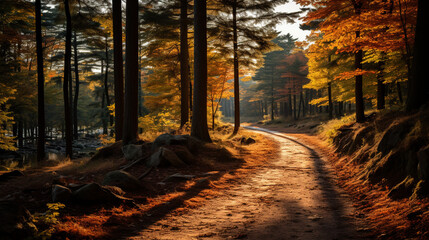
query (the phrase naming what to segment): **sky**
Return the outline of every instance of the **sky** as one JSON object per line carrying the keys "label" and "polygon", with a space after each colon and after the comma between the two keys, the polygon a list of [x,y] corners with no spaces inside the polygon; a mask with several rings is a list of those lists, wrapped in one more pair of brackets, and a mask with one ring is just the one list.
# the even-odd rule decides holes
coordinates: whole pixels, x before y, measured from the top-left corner
{"label": "sky", "polygon": [[[306,31],[299,29],[299,25],[301,22],[298,18],[294,24],[290,24],[285,22],[282,23],[277,26],[277,30],[284,34],[290,33],[293,37],[298,38],[299,41],[303,41],[310,32],[311,31]],[[298,5],[293,1],[283,5],[276,8],[276,11],[281,12],[295,12],[300,10],[300,6]]]}

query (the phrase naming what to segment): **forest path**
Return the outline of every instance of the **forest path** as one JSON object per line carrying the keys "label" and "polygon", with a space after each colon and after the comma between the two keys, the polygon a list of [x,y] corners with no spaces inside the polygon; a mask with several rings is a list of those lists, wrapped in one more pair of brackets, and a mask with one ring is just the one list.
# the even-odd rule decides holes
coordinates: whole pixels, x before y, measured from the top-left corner
{"label": "forest path", "polygon": [[280,144],[280,158],[270,160],[237,184],[233,185],[221,195],[213,199],[207,201],[204,205],[179,216],[167,215],[163,219],[140,231],[139,235],[129,239],[258,239],[315,239],[319,240],[328,239],[363,239],[359,226],[359,219],[355,215],[355,211],[347,195],[336,184],[333,170],[325,159],[318,154],[314,149],[301,143],[296,134],[290,135],[265,129],[250,127],[245,128],[256,131],[272,138]]}

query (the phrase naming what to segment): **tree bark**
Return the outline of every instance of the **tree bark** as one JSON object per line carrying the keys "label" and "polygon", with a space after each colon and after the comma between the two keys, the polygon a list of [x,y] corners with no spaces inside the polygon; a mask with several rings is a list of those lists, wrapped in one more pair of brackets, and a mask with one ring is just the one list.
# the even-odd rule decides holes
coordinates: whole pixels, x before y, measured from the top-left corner
{"label": "tree bark", "polygon": [[238,43],[237,22],[237,0],[234,0],[233,5],[233,38],[234,70],[234,110],[235,108],[234,115],[234,126],[233,135],[238,133],[238,132],[240,125],[240,106],[239,85],[239,72],[238,51]]}
{"label": "tree bark", "polygon": [[78,108],[79,88],[80,83],[79,76],[78,59],[77,40],[77,34],[75,31],[74,38],[74,45],[73,43],[74,49],[74,62],[75,82],[75,93],[73,105],[73,127],[74,125],[73,131],[74,139],[78,139],[78,111],[77,106]]}
{"label": "tree bark", "polygon": [[329,119],[333,119],[333,109],[332,92],[332,84],[330,81],[328,84],[328,105]]}
{"label": "tree bark", "polygon": [[377,109],[380,110],[384,109],[385,107],[385,86],[383,76],[383,69],[384,61],[380,61],[378,64],[377,83]]}
{"label": "tree bark", "polygon": [[124,103],[124,91],[123,68],[123,58],[122,35],[122,25],[121,4],[121,0],[112,0],[113,30],[114,57],[114,95],[115,101],[115,140],[118,141],[122,139],[123,125]]}
{"label": "tree bark", "polygon": [[125,77],[125,85],[124,108],[123,142],[124,145],[134,142],[138,139],[138,28],[139,24],[138,19],[138,0],[126,0],[126,54]]}
{"label": "tree bark", "polygon": [[207,28],[206,24],[207,20],[206,0],[195,0],[194,5],[194,94],[192,118],[191,135],[203,141],[211,142],[208,130],[207,119]]}
{"label": "tree bark", "polygon": [[42,38],[41,13],[41,0],[36,0],[35,3],[36,27],[36,35],[37,67],[38,89],[38,128],[39,134],[38,132],[37,151],[37,161],[42,161],[45,157],[45,143],[46,139],[45,130],[46,125],[45,118],[44,90],[44,85],[45,81],[44,76],[44,68]]}
{"label": "tree bark", "polygon": [[[355,78],[355,92],[356,114],[356,120],[359,124],[365,121],[364,107],[363,90],[362,83],[363,85],[363,76],[358,74]],[[359,50],[355,52],[355,70],[362,69],[363,52],[362,49],[357,49]],[[356,15],[360,15],[361,14],[362,6],[363,3],[360,1],[354,1],[354,7]],[[356,35],[356,39],[360,39],[360,32],[358,29],[355,33]]]}
{"label": "tree bark", "polygon": [[180,3],[180,66],[181,88],[181,120],[180,129],[189,121],[189,83],[189,65],[188,34],[188,17],[187,19],[188,0],[181,0]]}
{"label": "tree bark", "polygon": [[69,100],[69,88],[68,90],[69,85],[71,73],[71,41],[72,36],[71,21],[71,16],[69,6],[69,0],[64,0],[66,19],[66,38],[65,47],[64,70],[64,78],[63,89],[64,101],[65,123],[65,128],[66,150],[66,156],[72,159],[72,129],[71,108]]}
{"label": "tree bark", "polygon": [[428,42],[428,34],[425,32],[428,27],[429,6],[429,1],[425,0],[418,0],[418,6],[417,21],[415,38],[413,62],[411,72],[410,78],[408,82],[408,94],[406,104],[406,110],[409,112],[414,110],[418,110],[420,107],[429,102],[429,83],[428,83],[425,69],[428,65],[428,60],[427,55],[429,51]]}

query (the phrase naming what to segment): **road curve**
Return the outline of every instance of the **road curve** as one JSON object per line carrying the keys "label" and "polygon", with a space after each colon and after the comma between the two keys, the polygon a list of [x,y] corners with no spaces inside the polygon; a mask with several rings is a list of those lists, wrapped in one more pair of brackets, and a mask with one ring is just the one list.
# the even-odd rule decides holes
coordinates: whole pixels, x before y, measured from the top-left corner
{"label": "road curve", "polygon": [[324,159],[311,147],[301,143],[298,139],[283,133],[255,127],[245,127],[250,130],[259,132],[280,143],[280,153],[278,159],[272,159],[265,164],[258,167],[258,169],[239,184],[233,186],[222,195],[206,202],[203,206],[191,210],[182,216],[168,216],[156,223],[143,230],[136,236],[128,239],[256,239],[260,240],[271,239],[315,239],[319,240],[348,239],[363,239],[363,229],[359,226],[354,209],[346,194],[335,185],[335,178],[332,170]]}

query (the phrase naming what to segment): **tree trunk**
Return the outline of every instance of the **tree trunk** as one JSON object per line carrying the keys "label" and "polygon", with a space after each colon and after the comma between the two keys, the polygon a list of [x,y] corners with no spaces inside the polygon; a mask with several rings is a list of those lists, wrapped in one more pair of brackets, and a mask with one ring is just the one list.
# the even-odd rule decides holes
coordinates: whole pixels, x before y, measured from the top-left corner
{"label": "tree trunk", "polygon": [[206,0],[195,0],[194,5],[194,94],[192,120],[191,135],[203,141],[211,142],[208,130],[207,121],[207,31],[207,19]]}
{"label": "tree trunk", "polygon": [[[362,84],[363,80],[363,76],[358,74],[355,78],[355,92],[356,114],[356,120],[359,124],[365,121],[364,107],[363,90]],[[362,69],[363,52],[362,49],[359,49],[359,50],[355,52],[355,70]],[[354,7],[356,15],[361,15],[362,5],[364,3],[360,2],[354,1]],[[360,32],[359,30],[355,32],[356,36],[356,40],[360,38]]]}
{"label": "tree trunk", "polygon": [[180,129],[189,121],[189,83],[189,65],[188,34],[188,17],[187,19],[188,0],[181,0],[180,3],[180,66],[181,88],[181,120]]}
{"label": "tree trunk", "polygon": [[139,25],[138,16],[138,0],[126,0],[126,54],[125,77],[125,87],[124,108],[123,141],[123,145],[135,142],[138,138],[138,36],[138,29]]}
{"label": "tree trunk", "polygon": [[72,35],[71,22],[71,18],[69,6],[69,0],[64,0],[66,19],[66,38],[65,47],[64,70],[64,78],[63,89],[64,101],[65,123],[65,128],[66,150],[66,156],[72,159],[72,129],[71,108],[69,100],[69,84],[71,80],[70,78],[71,74],[71,42]]}
{"label": "tree trunk", "polygon": [[296,109],[297,111],[296,106],[296,96],[294,93],[293,98],[293,113],[295,121],[297,118],[297,113]]}
{"label": "tree trunk", "polygon": [[328,105],[329,119],[333,119],[333,109],[332,92],[332,85],[330,81],[328,84]]}
{"label": "tree trunk", "polygon": [[45,130],[46,125],[45,118],[44,90],[44,81],[45,83],[44,74],[43,52],[42,39],[41,12],[41,0],[36,0],[35,3],[36,27],[36,40],[37,62],[37,67],[38,89],[38,126],[39,134],[38,132],[37,151],[37,161],[42,161],[45,156],[45,143],[46,139]]}
{"label": "tree trunk", "polygon": [[429,83],[428,83],[425,69],[428,65],[428,60],[427,55],[429,51],[428,46],[428,34],[425,32],[428,27],[429,23],[429,18],[428,20],[429,12],[429,1],[425,0],[418,0],[418,6],[417,21],[415,38],[414,51],[413,61],[410,79],[409,78],[408,85],[408,92],[406,104],[406,110],[409,112],[418,109],[429,101]]}
{"label": "tree trunk", "polygon": [[109,119],[109,126],[113,126],[113,121],[114,121],[113,117],[110,113],[107,107],[111,105],[110,96],[109,98],[108,81],[109,63],[108,44],[108,39],[106,35],[105,42],[105,54],[106,60],[105,73],[104,84],[106,99],[106,109],[105,107],[106,114]]}
{"label": "tree trunk", "polygon": [[112,0],[113,27],[114,61],[114,78],[115,118],[115,140],[118,141],[122,139],[123,125],[124,103],[124,92],[123,69],[123,58],[122,35],[122,25],[121,4],[121,0]]}
{"label": "tree trunk", "polygon": [[79,87],[80,83],[79,76],[78,59],[77,40],[77,34],[75,31],[74,38],[74,45],[73,43],[74,49],[74,62],[75,82],[75,93],[73,105],[73,127],[74,125],[73,131],[74,139],[78,139],[78,107]]}
{"label": "tree trunk", "polygon": [[384,61],[380,61],[378,65],[377,82],[377,109],[380,110],[384,109],[385,107],[385,86],[383,76],[383,69]]}
{"label": "tree trunk", "polygon": [[238,132],[240,125],[240,106],[239,85],[239,72],[238,51],[238,43],[237,22],[237,0],[234,0],[233,5],[233,38],[233,43],[234,65],[234,107],[235,111],[234,112],[234,128],[233,135],[238,133]]}

